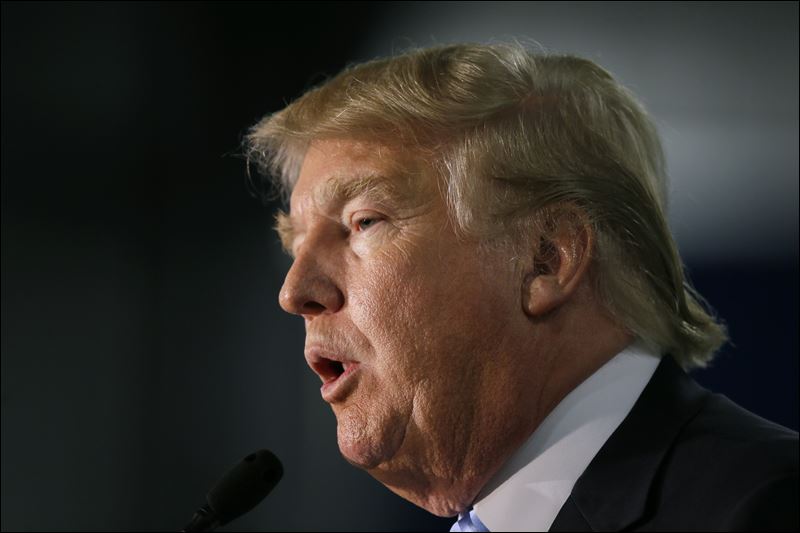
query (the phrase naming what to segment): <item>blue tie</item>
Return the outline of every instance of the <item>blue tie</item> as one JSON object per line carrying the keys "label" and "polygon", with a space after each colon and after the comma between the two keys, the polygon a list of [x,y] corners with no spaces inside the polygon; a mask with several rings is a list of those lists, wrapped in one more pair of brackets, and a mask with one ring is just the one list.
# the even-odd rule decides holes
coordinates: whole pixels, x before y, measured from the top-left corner
{"label": "blue tie", "polygon": [[451,528],[450,532],[488,532],[488,529],[480,520],[473,509],[470,509],[469,512],[460,513],[457,521]]}

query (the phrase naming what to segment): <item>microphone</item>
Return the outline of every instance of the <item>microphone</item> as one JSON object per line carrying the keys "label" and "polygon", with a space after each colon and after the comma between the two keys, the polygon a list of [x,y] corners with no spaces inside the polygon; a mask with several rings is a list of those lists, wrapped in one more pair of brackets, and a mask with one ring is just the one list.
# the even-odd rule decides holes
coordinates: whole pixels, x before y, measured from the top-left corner
{"label": "microphone", "polygon": [[249,455],[223,476],[206,495],[207,503],[198,509],[189,523],[181,530],[185,532],[209,531],[226,524],[252,509],[268,495],[280,480],[283,474],[283,468],[278,458],[268,450],[260,450]]}

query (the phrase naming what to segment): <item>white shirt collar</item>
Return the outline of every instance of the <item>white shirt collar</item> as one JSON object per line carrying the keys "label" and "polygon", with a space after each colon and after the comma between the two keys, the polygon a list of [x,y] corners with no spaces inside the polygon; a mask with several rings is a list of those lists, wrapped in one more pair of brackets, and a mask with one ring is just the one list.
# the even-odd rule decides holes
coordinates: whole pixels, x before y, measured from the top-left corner
{"label": "white shirt collar", "polygon": [[610,360],[566,396],[546,418],[523,445],[510,458],[481,491],[474,506],[475,512],[490,531],[545,531],[549,529],[578,479],[607,440],[628,414],[658,366],[660,357],[639,342],[635,342]]}

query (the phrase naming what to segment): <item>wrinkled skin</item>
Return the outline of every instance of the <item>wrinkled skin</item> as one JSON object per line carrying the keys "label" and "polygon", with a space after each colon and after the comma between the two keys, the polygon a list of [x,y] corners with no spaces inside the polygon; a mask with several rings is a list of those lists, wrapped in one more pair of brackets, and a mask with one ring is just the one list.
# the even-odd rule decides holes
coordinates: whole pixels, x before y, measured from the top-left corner
{"label": "wrinkled skin", "polygon": [[[505,459],[527,438],[550,409],[588,373],[565,373],[555,362],[566,346],[555,340],[553,329],[533,322],[524,305],[530,294],[530,277],[507,254],[480,251],[476,242],[457,238],[436,185],[424,168],[388,147],[345,140],[315,141],[308,150],[290,201],[291,230],[284,228],[282,237],[295,258],[279,296],[284,310],[303,316],[307,331],[306,351],[317,346],[357,362],[357,370],[329,401],[338,421],[338,443],[343,456],[400,495],[438,515],[450,516],[464,509]],[[396,185],[392,191],[370,189],[341,198],[331,192],[332,179],[344,183],[374,175],[388,176]]]}

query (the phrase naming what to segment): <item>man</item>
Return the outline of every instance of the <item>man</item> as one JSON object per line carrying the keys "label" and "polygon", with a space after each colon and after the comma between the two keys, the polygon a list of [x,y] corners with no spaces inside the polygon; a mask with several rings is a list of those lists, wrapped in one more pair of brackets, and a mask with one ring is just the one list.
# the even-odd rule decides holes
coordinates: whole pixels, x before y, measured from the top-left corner
{"label": "man", "polygon": [[294,260],[279,296],[283,309],[305,318],[305,357],[323,382],[321,393],[337,417],[340,453],[396,493],[438,516],[460,516],[453,530],[797,529],[797,434],[763,420],[700,388],[681,370],[705,365],[725,339],[724,331],[685,282],[679,257],[665,220],[666,181],[662,151],[655,129],[637,101],[598,65],[576,57],[536,55],[517,45],[455,45],[426,49],[354,66],[256,125],[247,137],[248,159],[278,177],[279,188],[291,199],[289,213],[278,215],[278,232]]}

